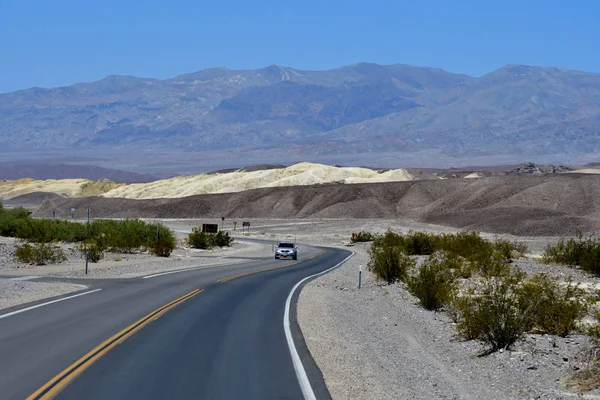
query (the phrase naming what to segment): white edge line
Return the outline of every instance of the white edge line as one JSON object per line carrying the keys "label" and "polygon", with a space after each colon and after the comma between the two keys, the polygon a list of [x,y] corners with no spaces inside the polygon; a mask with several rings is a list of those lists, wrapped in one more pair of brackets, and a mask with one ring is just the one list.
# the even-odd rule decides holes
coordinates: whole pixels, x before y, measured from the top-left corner
{"label": "white edge line", "polygon": [[62,298],[55,300],[39,304],[29,307],[1,315],[0,314],[0,319],[2,319],[21,313],[35,309],[41,307],[55,303],[60,302],[78,297],[94,293],[103,290],[101,289],[96,289],[89,291],[85,292]]}
{"label": "white edge line", "polygon": [[347,258],[334,266],[322,272],[308,276],[300,281],[293,287],[288,296],[286,301],[283,321],[284,329],[287,341],[297,378],[301,388],[305,400],[317,400],[297,350],[295,346],[291,332],[290,323],[290,314],[291,300],[297,288],[305,281],[312,278],[326,273],[340,266],[350,259],[356,253],[352,252]]}

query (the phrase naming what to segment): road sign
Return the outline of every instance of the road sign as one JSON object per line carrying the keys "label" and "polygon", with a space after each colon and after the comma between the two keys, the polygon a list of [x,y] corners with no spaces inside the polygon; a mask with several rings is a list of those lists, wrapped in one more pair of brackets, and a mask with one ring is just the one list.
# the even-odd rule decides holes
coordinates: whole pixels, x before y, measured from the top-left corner
{"label": "road sign", "polygon": [[207,233],[218,233],[219,227],[218,229],[218,224],[202,224],[202,232]]}

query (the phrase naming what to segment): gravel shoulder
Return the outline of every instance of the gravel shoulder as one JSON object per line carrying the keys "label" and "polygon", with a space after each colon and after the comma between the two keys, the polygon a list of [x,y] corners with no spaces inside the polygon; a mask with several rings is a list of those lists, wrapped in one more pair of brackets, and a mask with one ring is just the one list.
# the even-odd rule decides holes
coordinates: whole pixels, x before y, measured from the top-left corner
{"label": "gravel shoulder", "polygon": [[[584,336],[575,335],[565,338],[543,335],[529,335],[512,350],[478,358],[483,349],[477,342],[456,340],[454,323],[444,314],[429,312],[420,307],[412,296],[399,285],[383,285],[375,281],[372,274],[364,272],[362,289],[357,289],[358,265],[366,265],[369,257],[361,246],[355,246],[356,255],[340,268],[316,279],[303,288],[298,301],[298,319],[309,349],[322,371],[333,399],[485,399],[569,399],[578,396],[566,389],[559,382],[571,369],[571,358],[588,342]],[[600,398],[597,394],[589,393],[586,398]]]}

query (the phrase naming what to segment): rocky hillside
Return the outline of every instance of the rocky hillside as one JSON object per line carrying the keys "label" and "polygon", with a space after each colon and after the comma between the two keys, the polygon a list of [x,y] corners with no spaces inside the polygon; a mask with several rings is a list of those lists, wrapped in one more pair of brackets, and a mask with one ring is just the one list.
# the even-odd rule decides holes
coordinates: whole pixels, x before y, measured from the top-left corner
{"label": "rocky hillside", "polygon": [[344,185],[322,185],[264,188],[233,193],[208,194],[174,199],[152,199],[140,200],[99,197],[47,200],[35,211],[34,216],[49,217],[54,211],[58,217],[70,217],[70,208],[75,208],[80,218],[87,207],[92,207],[94,217],[201,218],[276,218],[407,218],[419,221],[481,231],[525,235],[575,235],[578,231],[593,232],[600,229],[600,177],[571,174],[553,175],[516,175],[469,179],[438,180]]}
{"label": "rocky hillside", "polygon": [[[247,168],[171,178],[148,183],[128,184],[119,184],[108,181],[92,181],[83,179],[43,180],[26,179],[0,182],[0,199],[7,200],[35,193],[37,199],[41,193],[54,193],[62,197],[78,198],[76,197],[99,196],[117,198],[138,199],[177,198],[201,194],[237,192],[259,188],[289,186],[301,186],[332,183],[340,184],[409,181],[414,179],[413,175],[403,169],[379,171],[367,168],[347,167],[338,167],[308,163],[301,163],[286,167],[258,166]],[[32,200],[31,196],[25,198],[25,200]]]}
{"label": "rocky hillside", "polygon": [[600,151],[600,75],[554,68],[509,65],[480,78],[450,73],[437,69],[395,65],[386,66],[362,63],[327,71],[307,71],[278,66],[256,70],[236,71],[223,68],[209,69],[164,80],[119,76],[110,76],[100,81],[50,89],[35,88],[0,95],[0,147],[20,149],[51,148],[77,149],[180,150],[253,150],[255,155],[284,158],[290,156],[346,155],[383,152],[442,154],[460,158],[504,154],[523,157],[530,155],[594,153]]}

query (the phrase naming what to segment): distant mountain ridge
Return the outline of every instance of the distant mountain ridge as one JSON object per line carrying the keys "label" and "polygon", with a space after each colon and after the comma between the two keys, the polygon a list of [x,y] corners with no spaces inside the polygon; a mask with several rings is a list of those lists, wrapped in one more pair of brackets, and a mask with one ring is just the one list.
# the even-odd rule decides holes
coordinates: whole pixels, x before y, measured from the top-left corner
{"label": "distant mountain ridge", "polygon": [[307,71],[275,65],[257,70],[230,70],[226,68],[213,68],[164,80],[112,75],[99,81],[50,89],[34,88],[0,95],[0,147],[20,149],[50,148],[147,149],[158,150],[166,148],[190,151],[246,149],[269,154],[308,156],[387,152],[412,153],[426,150],[459,158],[492,154],[532,155],[594,153],[600,150],[600,74],[545,67],[510,65],[479,78],[450,73],[441,69],[361,63],[327,71]]}

